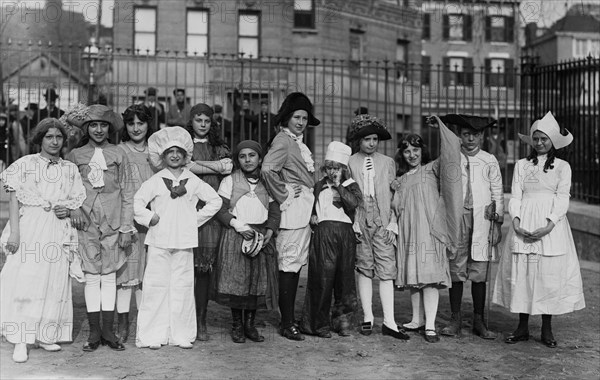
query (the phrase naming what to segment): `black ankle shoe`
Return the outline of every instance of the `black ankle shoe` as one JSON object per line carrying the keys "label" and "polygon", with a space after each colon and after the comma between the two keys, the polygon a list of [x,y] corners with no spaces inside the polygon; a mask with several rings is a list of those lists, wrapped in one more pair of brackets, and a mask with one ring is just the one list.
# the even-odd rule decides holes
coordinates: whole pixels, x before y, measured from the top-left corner
{"label": "black ankle shoe", "polygon": [[409,340],[410,336],[402,329],[398,327],[399,331],[395,331],[389,328],[384,324],[382,324],[382,335],[394,337],[394,338],[404,340]]}
{"label": "black ankle shoe", "polygon": [[105,345],[112,349],[117,351],[121,351],[125,350],[125,346],[121,343],[118,341],[112,342],[107,340],[103,338],[102,337],[100,342],[104,347]]}
{"label": "black ankle shoe", "polygon": [[282,336],[288,339],[297,341],[301,341],[305,340],[305,338],[300,332],[297,327],[293,325],[291,326],[286,328],[282,328],[280,332]]}
{"label": "black ankle shoe", "polygon": [[524,332],[515,331],[505,338],[505,343],[510,344],[516,344],[517,342],[524,341],[528,341],[530,336],[528,331]]}
{"label": "black ankle shoe", "polygon": [[96,342],[86,342],[83,346],[83,351],[88,352],[92,352],[96,350],[100,345],[100,340]]}
{"label": "black ankle shoe", "polygon": [[551,332],[549,337],[545,337],[544,335],[541,336],[541,340],[543,344],[550,348],[556,348],[557,346],[557,342],[554,338]]}

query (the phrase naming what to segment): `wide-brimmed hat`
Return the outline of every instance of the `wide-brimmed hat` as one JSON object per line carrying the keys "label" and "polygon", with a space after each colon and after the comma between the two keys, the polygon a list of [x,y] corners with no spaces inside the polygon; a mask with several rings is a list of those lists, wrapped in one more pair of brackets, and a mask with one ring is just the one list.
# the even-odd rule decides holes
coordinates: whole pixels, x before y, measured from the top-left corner
{"label": "wide-brimmed hat", "polygon": [[107,106],[99,104],[95,104],[89,106],[82,112],[67,116],[68,122],[82,129],[87,124],[94,121],[102,121],[111,125],[115,131],[120,131],[124,126],[122,118],[115,112]]}
{"label": "wide-brimmed hat", "polygon": [[178,147],[182,149],[186,152],[186,156],[185,160],[186,164],[190,162],[193,154],[194,144],[189,132],[183,128],[178,126],[174,126],[162,129],[152,134],[148,140],[148,147],[150,163],[158,168],[164,168],[164,164],[162,156],[165,151],[173,147]]}
{"label": "wide-brimmed hat", "polygon": [[334,161],[347,166],[349,161],[349,159],[352,153],[352,149],[347,145],[339,141],[331,141],[328,146],[325,158],[325,161]]}
{"label": "wide-brimmed hat", "polygon": [[460,114],[448,114],[439,118],[446,124],[451,124],[460,127],[470,128],[478,131],[482,131],[489,127],[493,126],[497,122],[495,119],[470,115]]}
{"label": "wide-brimmed hat", "polygon": [[375,133],[381,141],[388,140],[392,138],[381,119],[367,114],[360,114],[355,116],[351,124],[349,138],[352,141],[357,141],[364,137]]}
{"label": "wide-brimmed hat", "polygon": [[308,125],[313,126],[317,126],[320,124],[320,120],[314,117],[313,112],[314,112],[312,103],[306,95],[300,92],[295,92],[289,94],[284,100],[279,109],[277,115],[273,119],[273,123],[278,126],[286,117],[294,112],[300,110],[305,110],[308,114]]}
{"label": "wide-brimmed hat", "polygon": [[54,88],[49,88],[44,92],[43,97],[47,100],[55,100],[60,97],[59,96]]}
{"label": "wide-brimmed hat", "polygon": [[256,256],[261,250],[263,246],[264,240],[264,235],[256,230],[253,239],[249,240],[244,239],[242,243],[242,253],[247,256],[252,258]]}
{"label": "wide-brimmed hat", "polygon": [[530,145],[534,147],[533,138],[534,131],[540,131],[547,135],[552,142],[555,149],[560,149],[569,145],[573,140],[573,136],[569,131],[565,129],[567,134],[563,135],[560,130],[560,127],[550,110],[543,118],[535,121],[531,126],[529,135],[519,134],[520,139]]}

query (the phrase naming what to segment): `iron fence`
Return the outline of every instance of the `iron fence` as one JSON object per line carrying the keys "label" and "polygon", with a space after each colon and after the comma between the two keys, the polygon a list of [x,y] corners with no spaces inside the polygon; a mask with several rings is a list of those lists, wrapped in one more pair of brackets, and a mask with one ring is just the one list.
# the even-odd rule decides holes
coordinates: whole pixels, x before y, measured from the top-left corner
{"label": "iron fence", "polygon": [[[433,156],[437,156],[437,131],[428,130],[424,122],[425,117],[433,114],[462,113],[491,117],[498,120],[498,139],[489,131],[485,138],[484,149],[493,149],[501,163],[505,186],[509,190],[514,162],[526,154],[517,133],[527,133],[532,121],[552,109],[564,125],[574,126],[579,155],[574,162],[574,197],[598,203],[597,146],[589,137],[598,135],[597,60],[587,61],[586,66],[578,69],[585,76],[595,63],[596,90],[588,95],[590,103],[580,104],[578,109],[590,117],[569,110],[558,102],[545,100],[575,88],[544,86],[547,75],[542,67],[524,63],[519,67],[452,67],[446,64],[410,63],[383,60],[361,61],[334,59],[287,57],[261,57],[257,59],[230,54],[215,53],[205,56],[192,56],[180,51],[158,51],[153,55],[128,49],[98,49],[88,46],[61,46],[11,43],[0,45],[2,87],[6,98],[17,105],[21,114],[29,103],[37,103],[45,107],[43,95],[47,88],[54,87],[59,95],[57,105],[64,110],[77,101],[89,103],[102,102],[120,112],[133,103],[146,101],[145,90],[151,87],[157,88],[157,100],[167,109],[175,101],[172,92],[175,88],[185,88],[188,103],[202,102],[223,107],[222,133],[232,146],[238,139],[252,137],[265,144],[275,132],[269,121],[287,94],[293,91],[302,91],[310,97],[315,106],[315,114],[321,121],[321,126],[308,128],[308,143],[314,153],[317,162],[323,159],[327,145],[332,140],[345,141],[348,127],[356,109],[367,108],[368,112],[383,119],[391,133],[393,139],[382,143],[380,151],[391,156],[395,155],[397,144],[405,133],[419,133],[429,143]],[[261,101],[268,106],[267,124],[252,116],[260,113]],[[24,134],[28,133],[32,125],[24,125]],[[561,80],[571,83],[569,74]]]}

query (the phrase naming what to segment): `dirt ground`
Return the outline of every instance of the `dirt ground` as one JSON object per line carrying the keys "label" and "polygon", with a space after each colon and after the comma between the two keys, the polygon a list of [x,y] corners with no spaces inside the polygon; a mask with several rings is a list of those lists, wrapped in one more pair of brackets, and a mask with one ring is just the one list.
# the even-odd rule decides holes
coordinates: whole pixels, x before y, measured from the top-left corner
{"label": "dirt ground", "polygon": [[[267,340],[263,343],[234,344],[229,336],[230,310],[211,302],[209,306],[209,324],[210,342],[196,342],[190,351],[168,346],[156,351],[135,348],[133,337],[126,345],[126,350],[118,353],[104,346],[92,353],[82,352],[82,346],[88,335],[82,284],[73,284],[74,320],[73,344],[62,344],[63,350],[57,353],[46,352],[40,349],[31,349],[29,361],[18,365],[11,360],[13,345],[5,341],[0,342],[0,379],[43,379],[47,378],[70,379],[187,379],[191,378],[226,379],[284,379],[308,378],[329,379],[347,378],[393,379],[600,379],[600,264],[583,262],[582,269],[585,296],[587,306],[584,310],[553,318],[553,329],[559,348],[549,349],[540,343],[541,317],[531,317],[530,324],[531,340],[513,345],[503,344],[502,337],[516,328],[518,316],[496,306],[492,307],[491,328],[501,333],[500,337],[492,341],[485,341],[471,334],[470,324],[472,305],[470,301],[470,285],[465,286],[463,306],[465,310],[462,339],[443,337],[438,344],[428,344],[419,334],[412,334],[409,342],[381,336],[382,313],[377,293],[374,297],[376,324],[375,332],[368,338],[355,332],[353,336],[343,338],[335,335],[330,339],[308,337],[304,342],[292,342],[277,334],[278,312],[259,311],[260,330]],[[409,292],[396,292],[396,322],[405,322],[411,318]],[[437,322],[438,329],[449,319],[448,291],[442,291]],[[298,315],[302,306],[306,280],[306,270],[303,270],[296,306]]]}

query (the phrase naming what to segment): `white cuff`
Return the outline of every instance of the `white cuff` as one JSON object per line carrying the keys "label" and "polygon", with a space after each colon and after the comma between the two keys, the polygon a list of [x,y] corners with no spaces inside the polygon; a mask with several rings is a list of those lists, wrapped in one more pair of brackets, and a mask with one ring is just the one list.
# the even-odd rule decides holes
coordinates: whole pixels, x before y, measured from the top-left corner
{"label": "white cuff", "polygon": [[557,224],[560,218],[556,215],[557,214],[552,213],[546,218],[549,220],[553,222],[555,226]]}
{"label": "white cuff", "polygon": [[236,232],[240,233],[244,231],[247,231],[251,229],[248,225],[239,221],[235,218],[232,218],[230,222],[230,224],[236,231]]}
{"label": "white cuff", "polygon": [[388,230],[392,232],[396,235],[398,235],[398,224],[394,222],[390,222],[388,226],[387,225],[386,230]]}

